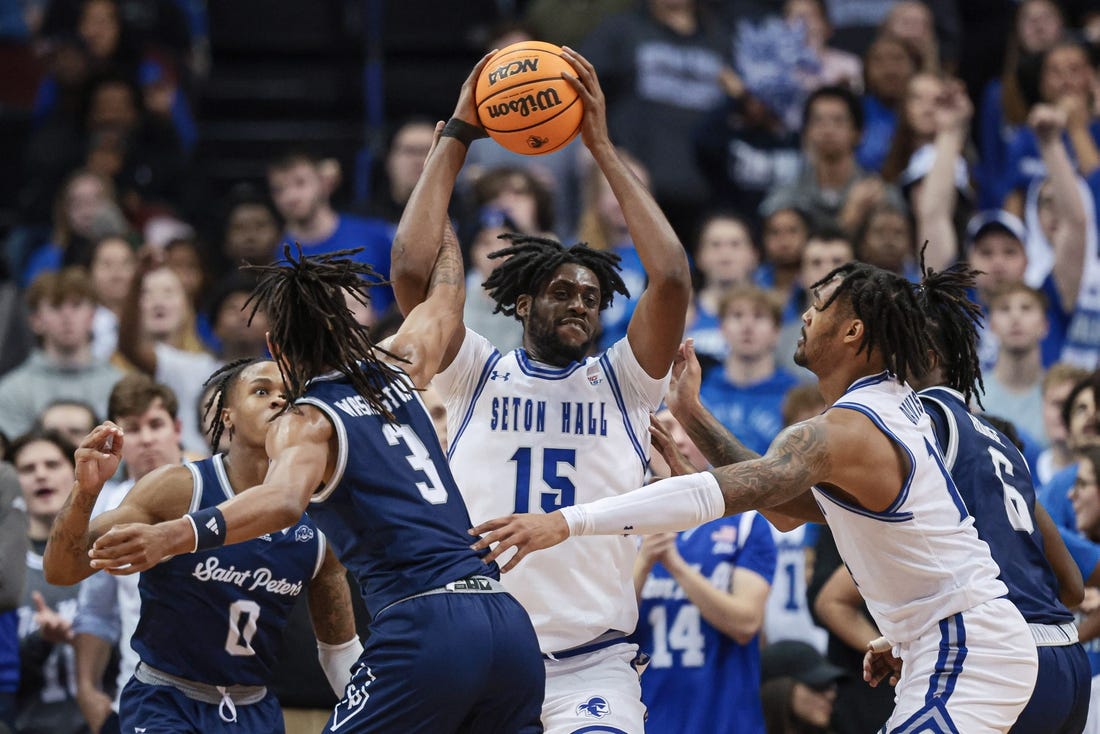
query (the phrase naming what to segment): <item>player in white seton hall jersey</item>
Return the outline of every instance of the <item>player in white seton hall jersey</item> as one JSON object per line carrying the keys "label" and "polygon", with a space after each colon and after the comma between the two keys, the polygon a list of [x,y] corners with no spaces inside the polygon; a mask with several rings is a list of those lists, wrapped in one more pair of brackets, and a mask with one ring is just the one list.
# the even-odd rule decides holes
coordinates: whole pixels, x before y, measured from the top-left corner
{"label": "player in white seton hall jersey", "polygon": [[[616,293],[626,294],[614,254],[540,238],[510,235],[511,245],[491,256],[502,260],[484,285],[499,310],[520,320],[524,326],[523,347],[503,355],[483,337],[463,327],[457,329],[432,384],[447,406],[450,445],[448,459],[475,523],[510,512],[544,512],[626,492],[643,482],[649,457],[648,419],[659,406],[684,325],[690,290],[689,267],[683,247],[650,194],[621,159],[607,135],[605,100],[591,63],[567,48],[563,54],[577,72],[566,76],[585,104],[581,136],[618,200],[650,284],[637,303],[625,337],[600,356],[590,356],[599,334],[599,317]],[[628,538],[587,538],[567,544],[505,579],[505,584],[530,613],[546,661],[547,685],[542,720],[549,734],[593,731],[641,734],[645,721],[637,673],[631,665],[637,648],[625,641],[638,621],[632,575],[636,544]],[[482,136],[472,96],[478,66],[464,84],[454,113],[419,182],[427,194],[396,234],[391,273],[399,306],[405,314],[423,301],[427,280],[447,217],[447,207],[470,139]]]}
{"label": "player in white seton hall jersey", "polygon": [[485,534],[474,548],[496,544],[488,559],[517,547],[505,571],[532,551],[559,543],[572,535],[646,533],[680,530],[722,516],[760,507],[772,522],[791,528],[804,521],[826,521],[880,631],[899,651],[905,668],[896,688],[896,705],[884,732],[966,732],[972,734],[1009,731],[1028,701],[1037,678],[1037,654],[1027,623],[1009,600],[987,544],[981,540],[936,447],[930,419],[905,377],[927,372],[932,348],[927,319],[917,301],[917,286],[890,272],[862,263],[848,263],[815,284],[794,358],[818,376],[821,393],[831,407],[821,415],[785,428],[762,457],[754,458],[723,431],[697,443],[709,460],[715,447],[736,463],[706,472],[663,480],[630,493],[544,515],[516,515],[481,524],[473,532]]}
{"label": "player in white seton hall jersey", "polygon": [[[284,727],[279,701],[266,687],[281,645],[284,627],[299,594],[307,593],[322,665],[335,691],[341,692],[350,678],[350,667],[362,648],[356,634],[346,573],[308,515],[301,514],[282,531],[234,547],[201,549],[190,547],[141,574],[138,584],[141,610],[131,643],[140,660],[122,692],[119,713],[122,732],[282,732]],[[208,382],[218,385],[209,407],[215,411],[211,447],[217,447],[224,431],[228,433],[228,450],[201,461],[162,466],[140,477],[118,506],[88,520],[104,483],[116,472],[125,442],[134,439],[109,420],[93,430],[76,451],[77,481],[71,496],[54,525],[43,561],[48,576],[69,585],[96,572],[87,554],[94,542],[121,525],[181,519],[249,489],[263,480],[268,462],[265,443],[271,421],[285,406],[283,380],[273,360],[236,361],[214,373]]]}

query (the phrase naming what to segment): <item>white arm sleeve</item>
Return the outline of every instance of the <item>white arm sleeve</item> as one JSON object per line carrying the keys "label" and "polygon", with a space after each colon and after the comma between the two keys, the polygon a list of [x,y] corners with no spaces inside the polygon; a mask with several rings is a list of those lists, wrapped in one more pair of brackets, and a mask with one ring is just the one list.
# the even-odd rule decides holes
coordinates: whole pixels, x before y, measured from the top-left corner
{"label": "white arm sleeve", "polygon": [[624,494],[600,499],[589,503],[562,508],[571,536],[597,535],[649,534],[687,530],[725,515],[725,501],[717,480],[709,471],[662,480]]}
{"label": "white arm sleeve", "polygon": [[338,698],[342,698],[347,687],[350,682],[352,669],[363,652],[363,647],[357,635],[343,644],[329,644],[317,641],[319,661],[327,679],[335,694]]}

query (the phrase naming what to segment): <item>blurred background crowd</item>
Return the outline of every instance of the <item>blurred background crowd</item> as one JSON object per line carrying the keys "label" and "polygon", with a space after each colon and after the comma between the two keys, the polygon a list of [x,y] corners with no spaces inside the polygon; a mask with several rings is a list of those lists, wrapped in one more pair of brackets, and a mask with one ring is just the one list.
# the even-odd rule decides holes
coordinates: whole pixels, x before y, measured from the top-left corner
{"label": "blurred background crowd", "polygon": [[[973,295],[986,314],[981,343],[985,385],[978,410],[1012,420],[1047,509],[1069,532],[1100,540],[1100,517],[1081,517],[1067,496],[1080,471],[1075,452],[1098,442],[1095,395],[1100,347],[1100,3],[1093,0],[467,0],[460,3],[370,0],[0,0],[0,436],[8,448],[0,473],[5,523],[21,510],[31,520],[26,569],[18,562],[22,529],[4,533],[0,614],[0,719],[19,732],[99,730],[106,662],[79,675],[72,651],[77,590],[47,589],[37,555],[73,480],[43,458],[36,431],[59,429],[75,443],[100,419],[144,416],[151,403],[108,405],[123,375],[145,375],[172,390],[171,435],[149,438],[149,455],[165,463],[209,453],[199,408],[203,381],[220,363],[265,353],[265,317],[241,310],[255,280],[239,263],[268,264],[292,241],[310,255],[352,247],[385,276],[394,228],[422,167],[436,119],[447,119],[470,65],[485,51],[529,38],[570,45],[594,63],[607,98],[611,135],[671,220],[693,263],[696,291],[687,331],[704,363],[703,403],[751,448],[763,452],[782,427],[823,409],[811,375],[791,362],[809,286],[837,265],[856,258],[916,279],[922,263],[939,270],[963,259],[983,272]],[[864,612],[821,593],[840,563],[827,532],[771,532],[775,562],[755,568],[772,586],[742,645],[796,638],[807,645],[765,650],[763,704],[770,731],[873,732],[890,711],[891,691],[864,686],[848,631]],[[483,139],[472,144],[452,209],[469,272],[465,323],[504,350],[520,346],[521,326],[498,313],[480,288],[504,231],[544,234],[618,252],[631,294],[645,289],[645,274],[614,196],[579,140],[550,155],[524,158]],[[288,708],[325,708],[331,704],[302,615],[280,691]],[[370,310],[349,299],[361,322],[384,334],[399,323],[390,290],[372,287]],[[633,299],[618,299],[603,315],[604,346],[624,336]],[[1100,605],[1100,590],[1091,589],[1081,619]],[[651,567],[668,550],[642,547]],[[812,693],[811,713],[792,711]]]}

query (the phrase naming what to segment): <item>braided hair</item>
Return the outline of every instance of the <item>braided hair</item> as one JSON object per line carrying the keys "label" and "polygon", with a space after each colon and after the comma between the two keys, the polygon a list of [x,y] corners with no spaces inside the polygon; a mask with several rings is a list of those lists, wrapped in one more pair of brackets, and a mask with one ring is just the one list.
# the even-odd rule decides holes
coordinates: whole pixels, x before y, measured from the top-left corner
{"label": "braided hair", "polygon": [[969,291],[975,287],[975,276],[979,273],[963,263],[957,263],[944,271],[936,272],[924,266],[924,248],[921,257],[922,280],[917,290],[917,300],[928,321],[930,335],[942,368],[946,385],[962,394],[967,405],[973,397],[981,407],[979,393],[984,391],[978,348],[978,331],[982,317],[981,307],[969,298]]}
{"label": "braided hair", "polygon": [[839,298],[864,325],[863,336],[856,354],[866,351],[868,361],[876,350],[882,356],[886,369],[903,382],[911,375],[926,374],[929,369],[929,351],[933,346],[927,327],[927,320],[917,301],[915,287],[906,279],[892,272],[862,262],[851,262],[836,268],[812,286],[811,290],[821,287],[836,278],[841,278],[840,283],[819,310],[825,310]]}
{"label": "braided hair", "polygon": [[592,271],[599,283],[601,295],[599,310],[603,311],[611,305],[614,294],[619,293],[629,298],[630,294],[619,272],[620,257],[614,253],[590,248],[583,242],[567,247],[551,239],[505,232],[499,238],[509,240],[511,245],[488,255],[492,259],[507,258],[495,268],[482,285],[496,304],[494,312],[516,317],[516,302],[521,295],[536,295],[559,267],[565,264],[578,264]]}
{"label": "braided hair", "polygon": [[223,366],[210,375],[202,386],[202,392],[212,389],[203,407],[202,416],[203,421],[207,420],[213,410],[213,419],[208,430],[210,434],[210,446],[212,453],[217,453],[219,449],[219,444],[225,428],[222,413],[227,401],[227,394],[234,380],[250,365],[268,360],[261,358],[246,357],[236,360]]}
{"label": "braided hair", "polygon": [[271,322],[269,336],[276,353],[275,358],[285,381],[287,411],[303,395],[310,379],[328,370],[335,370],[344,376],[370,407],[388,418],[393,417],[385,403],[383,391],[393,384],[401,371],[382,359],[381,354],[399,361],[405,361],[377,346],[372,340],[369,328],[355,321],[345,303],[344,294],[349,292],[360,304],[370,305],[366,287],[386,283],[370,265],[350,259],[360,248],[307,257],[299,250],[294,258],[289,245],[284,245],[284,261],[269,265],[248,267],[262,276],[245,306],[253,305],[250,320],[259,309],[267,313]]}

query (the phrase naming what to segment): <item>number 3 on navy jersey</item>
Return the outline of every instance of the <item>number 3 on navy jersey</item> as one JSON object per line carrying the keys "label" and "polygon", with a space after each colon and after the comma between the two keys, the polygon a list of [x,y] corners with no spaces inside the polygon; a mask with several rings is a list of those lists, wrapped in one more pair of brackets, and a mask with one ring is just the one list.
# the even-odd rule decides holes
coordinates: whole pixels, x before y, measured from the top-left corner
{"label": "number 3 on navy jersey", "polygon": [[403,442],[406,449],[405,458],[413,470],[421,472],[427,477],[427,482],[416,482],[416,486],[424,499],[433,504],[444,504],[447,500],[447,491],[427,448],[409,425],[386,423],[383,426],[383,434],[390,446],[398,446]]}
{"label": "number 3 on navy jersey", "polygon": [[[546,514],[561,508],[575,504],[575,486],[569,477],[558,474],[561,463],[575,468],[576,449],[561,449],[547,448],[542,450],[542,481],[549,489],[540,490],[538,504]],[[516,450],[510,459],[517,468],[515,513],[526,513],[530,511],[532,464],[532,447],[523,447]]]}

